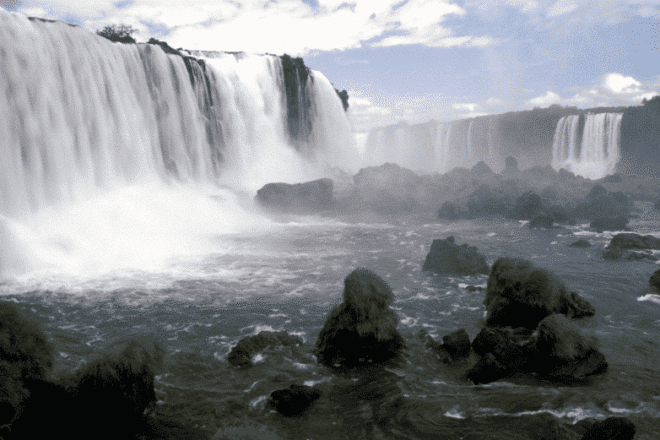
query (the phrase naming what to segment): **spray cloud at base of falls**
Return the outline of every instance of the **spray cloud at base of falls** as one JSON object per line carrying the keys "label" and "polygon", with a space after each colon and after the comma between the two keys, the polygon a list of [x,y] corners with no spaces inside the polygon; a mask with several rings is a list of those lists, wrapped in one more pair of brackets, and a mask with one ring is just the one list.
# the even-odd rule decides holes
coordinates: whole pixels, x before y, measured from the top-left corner
{"label": "spray cloud at base of falls", "polygon": [[[216,234],[250,231],[269,222],[252,211],[249,202],[258,188],[272,180],[293,183],[325,176],[329,167],[349,167],[358,164],[354,140],[341,103],[329,81],[320,72],[306,71],[306,80],[288,77],[283,66],[286,57],[223,53],[207,54],[171,53],[154,44],[115,44],[82,28],[0,11],[0,235],[5,246],[0,257],[0,275],[42,267],[65,265],[73,270],[94,270],[82,263],[89,260],[97,270],[145,264],[204,248],[199,239]],[[290,94],[300,102],[295,111],[300,124],[292,126]]]}

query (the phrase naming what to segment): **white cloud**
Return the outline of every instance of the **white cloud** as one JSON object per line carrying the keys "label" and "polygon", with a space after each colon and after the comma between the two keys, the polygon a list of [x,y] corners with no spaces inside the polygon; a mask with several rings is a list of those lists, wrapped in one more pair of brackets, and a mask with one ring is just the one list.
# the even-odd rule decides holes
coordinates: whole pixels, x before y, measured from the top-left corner
{"label": "white cloud", "polygon": [[573,11],[579,7],[574,0],[559,0],[552,6],[551,6],[548,12],[548,17],[553,17],[566,14]]}
{"label": "white cloud", "polygon": [[474,112],[478,107],[479,109],[479,105],[475,103],[457,103],[452,105],[452,109],[470,112]]}
{"label": "white cloud", "polygon": [[625,76],[618,73],[607,73],[602,80],[602,86],[609,91],[616,94],[627,93],[639,93],[641,89],[640,90],[641,83],[630,76]]}
{"label": "white cloud", "polygon": [[547,91],[545,95],[539,96],[531,99],[526,102],[529,104],[538,107],[546,107],[552,104],[558,103],[562,99],[559,95],[551,91]]}

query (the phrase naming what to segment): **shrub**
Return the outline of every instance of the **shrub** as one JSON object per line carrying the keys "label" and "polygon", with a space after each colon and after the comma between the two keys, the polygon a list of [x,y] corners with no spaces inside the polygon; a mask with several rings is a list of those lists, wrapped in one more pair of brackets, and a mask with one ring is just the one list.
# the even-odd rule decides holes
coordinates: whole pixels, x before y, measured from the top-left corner
{"label": "shrub", "polygon": [[131,27],[133,26],[121,24],[123,25],[110,25],[106,26],[101,30],[97,30],[96,33],[98,35],[106,38],[113,42],[130,43],[136,43],[136,41],[131,35],[138,30]]}

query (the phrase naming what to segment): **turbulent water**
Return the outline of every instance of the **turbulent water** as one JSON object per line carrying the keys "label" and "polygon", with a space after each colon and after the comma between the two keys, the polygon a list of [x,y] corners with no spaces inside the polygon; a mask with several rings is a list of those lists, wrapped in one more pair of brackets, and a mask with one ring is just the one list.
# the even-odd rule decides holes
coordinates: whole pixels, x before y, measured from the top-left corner
{"label": "turbulent water", "polygon": [[[657,266],[651,262],[615,263],[604,261],[598,253],[611,236],[584,232],[583,227],[542,232],[503,219],[440,223],[432,215],[383,220],[373,223],[348,223],[317,217],[300,217],[287,224],[274,223],[253,208],[254,190],[270,181],[300,181],[324,175],[331,166],[357,164],[354,141],[340,102],[328,80],[316,71],[303,87],[310,102],[293,131],[289,96],[303,96],[301,81],[293,94],[287,89],[281,57],[238,54],[168,54],[156,45],[117,45],[77,27],[0,12],[0,296],[36,314],[56,349],[55,378],[63,375],[131,338],[156,337],[166,349],[166,361],[156,380],[159,414],[184,423],[191,423],[212,438],[530,438],[543,416],[570,424],[585,418],[625,415],[637,424],[639,440],[659,437],[660,403],[657,374],[660,296],[648,289],[648,278]],[[415,335],[423,328],[436,338],[463,327],[473,339],[484,323],[484,292],[465,290],[467,284],[485,286],[487,277],[445,277],[420,271],[432,239],[450,236],[478,247],[491,263],[499,256],[516,254],[551,269],[597,308],[597,316],[576,322],[583,331],[599,338],[610,371],[583,384],[565,387],[518,377],[476,387],[464,380],[465,365],[444,366]],[[344,277],[358,266],[371,268],[393,287],[400,329],[408,344],[405,364],[366,376],[338,375],[317,364],[311,350],[327,314],[341,299]],[[501,161],[495,127],[487,120],[466,124],[440,124],[424,135],[433,140],[434,167],[441,171],[488,156]],[[267,350],[256,357],[252,370],[237,370],[226,361],[229,351],[242,338],[265,330],[285,330],[304,339],[302,347]],[[324,394],[303,418],[285,419],[266,404],[270,392],[296,383],[317,386]],[[630,225],[638,232],[658,232],[660,217],[646,204],[644,214]],[[587,250],[568,248],[568,244],[586,235],[597,245]],[[453,140],[461,137],[467,140],[461,153]],[[404,144],[409,132],[401,128],[396,134]]]}

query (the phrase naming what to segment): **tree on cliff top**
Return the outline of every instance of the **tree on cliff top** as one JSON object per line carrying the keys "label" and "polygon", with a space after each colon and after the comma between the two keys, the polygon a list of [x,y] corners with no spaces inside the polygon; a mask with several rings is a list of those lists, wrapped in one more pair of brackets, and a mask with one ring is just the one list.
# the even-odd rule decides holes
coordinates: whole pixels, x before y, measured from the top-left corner
{"label": "tree on cliff top", "polygon": [[110,25],[106,26],[101,30],[97,30],[96,34],[106,38],[113,42],[130,43],[136,43],[136,41],[131,35],[138,30],[133,28],[129,25],[120,24],[122,25]]}

